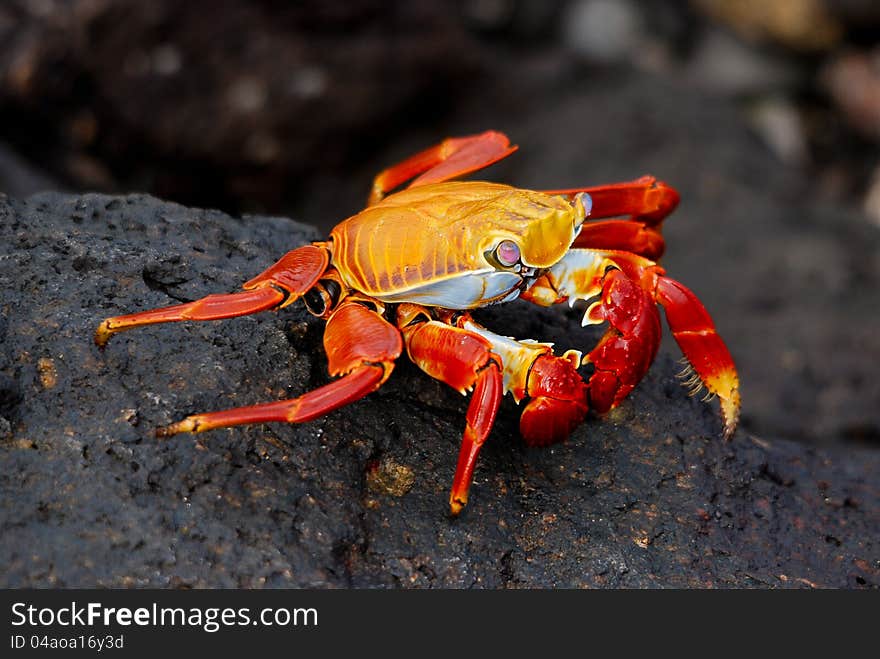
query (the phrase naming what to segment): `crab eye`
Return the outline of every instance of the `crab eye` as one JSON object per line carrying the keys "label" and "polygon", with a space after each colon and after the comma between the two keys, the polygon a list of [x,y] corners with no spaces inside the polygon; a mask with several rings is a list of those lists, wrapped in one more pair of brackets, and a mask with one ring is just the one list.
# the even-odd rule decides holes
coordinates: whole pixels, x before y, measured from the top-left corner
{"label": "crab eye", "polygon": [[520,250],[516,243],[510,240],[504,240],[498,244],[495,250],[495,256],[497,260],[502,266],[509,267],[516,265],[520,259]]}
{"label": "crab eye", "polygon": [[582,192],[577,195],[581,202],[584,208],[586,217],[590,216],[592,211],[593,201],[591,195],[585,192]]}

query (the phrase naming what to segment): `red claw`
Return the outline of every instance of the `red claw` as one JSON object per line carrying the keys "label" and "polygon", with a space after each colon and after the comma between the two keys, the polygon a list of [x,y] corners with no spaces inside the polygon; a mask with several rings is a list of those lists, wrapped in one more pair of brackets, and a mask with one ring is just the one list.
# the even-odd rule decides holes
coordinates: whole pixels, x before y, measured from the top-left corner
{"label": "red claw", "polygon": [[523,411],[520,420],[520,430],[525,442],[531,446],[543,446],[564,440],[584,418],[588,409],[586,397],[586,386],[570,360],[564,357],[558,357],[551,354],[543,354],[533,363],[528,378],[528,395],[531,399]]}
{"label": "red claw", "polygon": [[594,365],[595,371],[588,382],[590,406],[599,413],[603,413],[616,406],[640,381],[652,363],[659,347],[661,332],[659,316],[654,299],[638,282],[632,280],[619,270],[612,270],[606,275],[600,300],[587,312],[594,320],[608,320],[609,328],[599,343],[583,360]]}

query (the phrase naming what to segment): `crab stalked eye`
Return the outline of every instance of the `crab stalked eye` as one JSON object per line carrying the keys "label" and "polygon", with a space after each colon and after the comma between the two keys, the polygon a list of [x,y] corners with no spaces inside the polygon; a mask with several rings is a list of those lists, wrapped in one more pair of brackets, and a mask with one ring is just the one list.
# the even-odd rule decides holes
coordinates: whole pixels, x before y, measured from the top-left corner
{"label": "crab stalked eye", "polygon": [[502,266],[509,267],[516,265],[520,259],[520,250],[517,244],[510,240],[504,240],[498,244],[495,250],[495,256],[497,260]]}
{"label": "crab stalked eye", "polygon": [[576,195],[579,199],[584,208],[586,217],[590,216],[592,211],[593,201],[591,195],[585,192],[583,192]]}

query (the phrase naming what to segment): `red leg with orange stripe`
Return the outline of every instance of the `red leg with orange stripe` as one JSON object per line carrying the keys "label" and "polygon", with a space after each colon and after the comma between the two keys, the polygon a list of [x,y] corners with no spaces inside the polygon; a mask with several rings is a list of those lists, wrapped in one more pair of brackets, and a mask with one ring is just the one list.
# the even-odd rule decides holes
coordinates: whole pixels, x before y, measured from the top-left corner
{"label": "red leg with orange stripe", "polygon": [[492,352],[490,343],[472,332],[434,320],[411,323],[402,328],[407,350],[411,360],[432,377],[448,384],[461,393],[473,392],[466,418],[466,425],[449,500],[451,513],[457,516],[466,504],[478,455],[493,426],[503,394],[502,369],[500,358]]}
{"label": "red leg with orange stripe", "polygon": [[486,131],[479,134],[463,137],[449,138],[438,144],[414,155],[399,163],[384,170],[375,177],[367,205],[372,205],[380,201],[388,192],[415,177],[409,187],[451,180],[486,167],[508,156],[516,150],[517,146],[511,146],[506,135],[496,131]]}
{"label": "red leg with orange stripe", "polygon": [[665,242],[659,231],[645,223],[628,220],[614,219],[583,223],[579,234],[572,243],[572,247],[605,250],[614,250],[631,252],[654,261],[658,260],[663,254],[665,250]]}
{"label": "red leg with orange stripe", "polygon": [[294,423],[309,421],[357,400],[379,388],[390,375],[396,359],[402,351],[402,341],[399,331],[371,309],[356,303],[343,304],[334,311],[327,324],[324,340],[330,374],[341,378],[297,398],[260,404],[221,411],[193,415],[157,431],[158,436],[168,436],[183,432],[201,432],[221,427],[276,421]]}
{"label": "red leg with orange stripe", "polygon": [[96,345],[104,347],[112,335],[141,326],[167,322],[216,320],[252,314],[271,309],[284,307],[296,300],[315,284],[328,267],[329,253],[322,244],[311,244],[290,251],[271,267],[243,285],[244,291],[235,293],[210,295],[195,301],[106,319],[97,328],[94,338]]}
{"label": "red leg with orange stripe", "polygon": [[682,284],[665,276],[659,276],[655,292],[658,302],[664,306],[668,323],[675,339],[696,375],[709,392],[719,397],[725,438],[732,436],[738,422],[741,401],[740,397],[738,375],[730,352],[718,334],[711,318],[705,308],[696,296]]}
{"label": "red leg with orange stripe", "polygon": [[[541,190],[546,194],[563,196],[572,199],[579,194],[586,193],[591,201],[591,206],[588,210],[588,219],[596,219],[627,216],[633,220],[640,221],[652,226],[660,224],[664,218],[674,211],[680,200],[680,195],[675,189],[652,176],[644,176],[634,181],[588,187],[553,190]],[[584,200],[585,208],[589,201]]]}

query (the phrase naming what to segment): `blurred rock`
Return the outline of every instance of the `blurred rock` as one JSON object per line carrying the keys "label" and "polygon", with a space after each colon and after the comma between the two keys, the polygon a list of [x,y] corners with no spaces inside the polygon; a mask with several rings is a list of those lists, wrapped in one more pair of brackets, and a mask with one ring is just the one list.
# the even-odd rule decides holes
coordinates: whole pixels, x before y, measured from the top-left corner
{"label": "blurred rock", "polygon": [[462,4],[463,16],[477,28],[490,31],[500,31],[508,26],[516,9],[517,2],[513,0],[465,0]]}
{"label": "blurred rock", "polygon": [[563,38],[567,46],[581,57],[600,63],[610,63],[630,60],[642,44],[644,36],[643,18],[637,4],[628,0],[576,0],[568,5],[562,18]]}
{"label": "blurred rock", "polygon": [[825,9],[836,19],[854,31],[858,32],[875,28],[880,25],[880,4],[874,0],[822,0]]}
{"label": "blurred rock", "polygon": [[545,0],[462,0],[457,4],[468,27],[476,31],[490,35],[511,37],[515,43],[527,43],[549,38],[554,38],[557,31],[560,13],[565,3],[555,1],[549,2]]}
{"label": "blurred rock", "polygon": [[874,224],[880,226],[880,164],[875,169],[872,176],[865,196],[864,207],[865,212]]}
{"label": "blurred rock", "polygon": [[62,186],[50,176],[27,162],[17,153],[7,145],[0,141],[0,191],[15,196],[27,196],[43,190],[58,189]]}
{"label": "blurred rock", "polygon": [[402,116],[411,122],[441,115],[463,91],[474,86],[483,67],[476,44],[446,2],[427,0],[393,4],[372,0],[341,3],[226,0],[212,4],[208,17],[203,4],[168,1],[100,0],[65,3],[35,3],[28,0],[9,0],[0,5],[0,113],[28,130],[12,131],[8,139],[18,148],[67,180],[86,188],[147,187],[166,197],[234,208],[282,206],[317,173],[345,170],[362,160],[383,137],[396,132]]}
{"label": "blurred rock", "polygon": [[826,50],[839,43],[843,35],[843,27],[828,10],[823,0],[692,0],[692,4],[712,18],[728,25],[748,39],[769,40],[790,48],[803,51]]}
{"label": "blurred rock", "polygon": [[808,157],[808,148],[803,125],[797,109],[793,103],[782,97],[769,97],[756,102],[750,110],[751,124],[781,162],[791,165],[799,166],[806,164]]}
{"label": "blurred rock", "polygon": [[880,46],[869,52],[852,52],[835,57],[825,68],[822,74],[822,79],[828,92],[851,126],[873,140],[880,140]]}
{"label": "blurred rock", "polygon": [[722,30],[710,29],[704,33],[685,65],[684,76],[698,88],[733,96],[747,96],[771,93],[777,94],[784,89],[792,89],[806,77],[790,61],[754,47]]}

